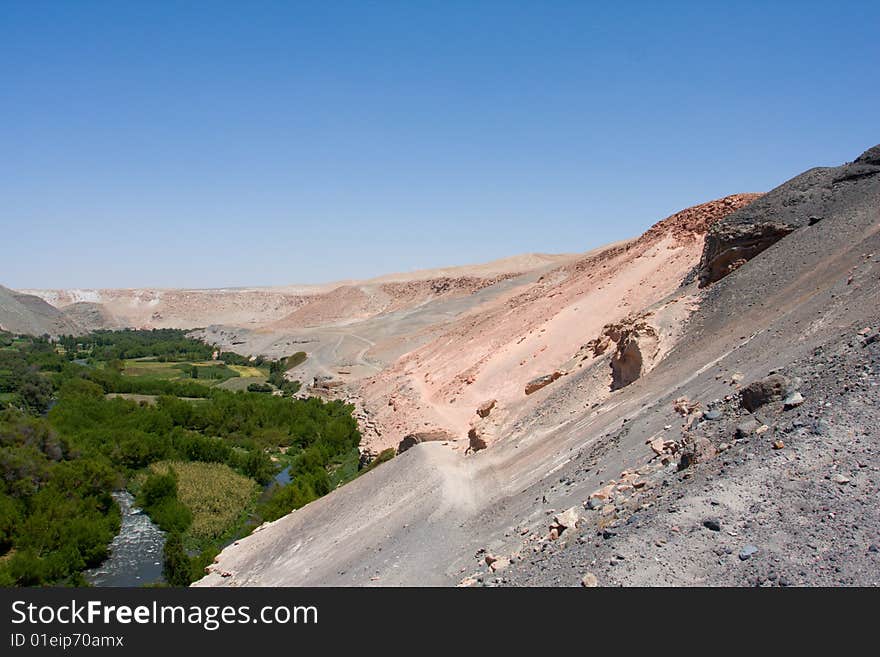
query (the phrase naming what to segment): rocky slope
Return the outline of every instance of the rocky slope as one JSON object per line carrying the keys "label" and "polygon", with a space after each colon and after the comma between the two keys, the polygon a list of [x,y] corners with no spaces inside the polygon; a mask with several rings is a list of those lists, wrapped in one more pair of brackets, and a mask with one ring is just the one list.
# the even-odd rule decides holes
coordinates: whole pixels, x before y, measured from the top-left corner
{"label": "rocky slope", "polygon": [[[396,446],[402,439],[427,427],[441,430],[462,441],[461,449],[494,441],[520,419],[540,413],[548,392],[535,394],[543,385],[584,368],[596,373],[597,385],[582,398],[588,404],[600,402],[614,387],[599,362],[611,356],[612,369],[631,368],[626,362],[653,340],[652,352],[642,355],[635,376],[649,369],[671,342],[692,305],[686,295],[665,301],[650,312],[644,312],[674,292],[697,263],[706,229],[721,218],[753,201],[758,195],[740,194],[687,209],[656,224],[639,239],[603,248],[545,272],[539,279],[468,311],[447,325],[432,327],[424,342],[375,375],[353,386],[353,393],[365,407],[378,431],[367,435],[367,447],[375,451]],[[624,337],[613,335],[618,355],[582,351],[584,343],[608,330],[611,322],[639,322]],[[487,399],[497,402],[490,421],[476,423],[475,408]]]}
{"label": "rocky slope", "polygon": [[72,319],[39,297],[18,292],[0,286],[0,329],[15,333],[24,333],[36,335],[48,334],[54,336],[62,334],[79,334],[83,329]]}
{"label": "rocky slope", "polygon": [[455,437],[471,430],[487,447],[462,439],[457,451],[448,440],[416,441],[396,458],[363,477],[225,549],[200,585],[382,585],[831,584],[875,584],[878,567],[880,450],[877,443],[880,244],[880,184],[876,147],[844,167],[808,171],[735,212],[716,215],[704,244],[695,222],[662,224],[638,240],[608,248],[506,289],[428,334],[391,366],[361,382],[359,391],[375,425],[393,440],[416,425],[394,418],[422,418],[420,431],[448,428]]}

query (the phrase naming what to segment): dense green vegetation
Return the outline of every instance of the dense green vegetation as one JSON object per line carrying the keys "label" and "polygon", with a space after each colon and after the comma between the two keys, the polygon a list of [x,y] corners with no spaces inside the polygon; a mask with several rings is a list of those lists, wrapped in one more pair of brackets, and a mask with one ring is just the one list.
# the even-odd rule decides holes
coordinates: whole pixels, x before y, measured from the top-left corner
{"label": "dense green vegetation", "polygon": [[176,362],[189,360],[202,361],[210,359],[214,349],[207,344],[187,338],[185,332],[177,329],[156,329],[148,331],[97,331],[85,337],[62,336],[58,341],[66,352],[90,357],[98,361],[109,361],[152,357],[161,362],[168,361]]}
{"label": "dense green vegetation", "polygon": [[[167,534],[165,576],[170,584],[185,584],[199,575],[223,543],[265,520],[271,520],[300,507],[357,476],[359,433],[349,406],[337,401],[288,398],[299,383],[283,378],[293,362],[301,363],[305,355],[269,362],[237,356],[212,361],[213,348],[186,337],[182,330],[101,332],[82,338],[63,338],[56,344],[44,338],[17,338],[0,332],[0,395],[0,473],[0,586],[82,582],[81,572],[106,558],[108,544],[120,525],[119,509],[109,493],[126,485],[136,493],[139,504]],[[203,384],[203,372],[219,378],[262,367],[279,382],[255,392],[236,392]],[[281,467],[288,467],[291,480],[286,486],[273,485],[258,499],[259,486],[267,486]],[[117,393],[154,396],[140,401],[118,397]],[[275,387],[283,394],[269,395],[261,391]]]}

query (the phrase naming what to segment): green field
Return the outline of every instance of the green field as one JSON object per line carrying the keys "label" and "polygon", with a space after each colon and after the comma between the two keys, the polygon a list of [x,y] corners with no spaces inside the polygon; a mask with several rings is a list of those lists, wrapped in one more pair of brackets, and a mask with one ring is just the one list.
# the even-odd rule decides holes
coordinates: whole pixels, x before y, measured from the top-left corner
{"label": "green field", "polygon": [[249,385],[255,383],[264,384],[268,382],[268,378],[264,376],[258,377],[243,377],[231,378],[215,385],[216,388],[232,391],[246,391]]}
{"label": "green field", "polygon": [[186,532],[187,541],[198,545],[222,537],[242,523],[253,506],[260,489],[254,480],[240,474],[225,464],[217,463],[170,461],[162,461],[153,464],[148,468],[155,473],[166,473],[171,467],[177,476],[178,498],[192,513],[192,524]]}
{"label": "green field", "polygon": [[172,362],[161,362],[151,359],[134,358],[123,361],[122,376],[158,381],[189,381],[210,387],[216,386],[225,390],[246,390],[251,383],[266,383],[269,373],[268,369],[243,365],[229,365],[216,361],[203,361],[178,363]]}
{"label": "green field", "polygon": [[[150,405],[155,405],[158,395],[153,395],[130,393],[108,393],[104,395],[106,399],[119,398],[125,399],[137,402],[144,402]],[[180,400],[194,402],[202,402],[207,401],[203,398],[191,397],[176,397]]]}
{"label": "green field", "polygon": [[228,365],[228,368],[238,373],[240,377],[249,378],[268,377],[268,368],[259,368],[251,366],[232,365]]}

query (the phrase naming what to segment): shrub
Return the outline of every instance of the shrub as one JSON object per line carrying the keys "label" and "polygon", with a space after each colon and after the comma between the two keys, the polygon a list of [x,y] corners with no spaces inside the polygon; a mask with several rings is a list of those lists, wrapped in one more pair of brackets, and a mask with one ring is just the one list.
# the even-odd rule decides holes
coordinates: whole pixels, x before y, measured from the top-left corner
{"label": "shrub", "polygon": [[167,535],[163,551],[163,576],[168,584],[174,586],[187,586],[193,581],[192,564],[185,551],[181,534],[177,532],[173,532]]}

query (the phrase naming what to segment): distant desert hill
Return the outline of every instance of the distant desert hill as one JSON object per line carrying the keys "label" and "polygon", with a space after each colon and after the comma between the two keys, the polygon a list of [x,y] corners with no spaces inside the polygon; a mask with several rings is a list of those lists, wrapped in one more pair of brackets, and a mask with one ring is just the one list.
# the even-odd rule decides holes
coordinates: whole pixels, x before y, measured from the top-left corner
{"label": "distant desert hill", "polygon": [[37,335],[77,334],[82,332],[82,328],[72,319],[59,310],[38,296],[17,292],[6,287],[0,286],[0,328],[13,333],[23,333]]}
{"label": "distant desert hill", "polygon": [[106,329],[116,329],[125,328],[125,323],[114,317],[103,304],[83,301],[64,306],[61,310],[64,316],[87,332]]}
{"label": "distant desert hill", "polygon": [[190,328],[222,325],[275,331],[298,327],[350,321],[412,306],[440,297],[447,298],[469,294],[506,278],[565,262],[575,257],[571,255],[525,254],[487,263],[422,270],[406,273],[390,274],[364,281],[341,281],[317,285],[295,285],[271,287],[201,289],[134,288],[130,289],[25,289],[20,293],[33,295],[64,311],[72,318],[88,328],[105,328],[125,326],[136,328]]}

